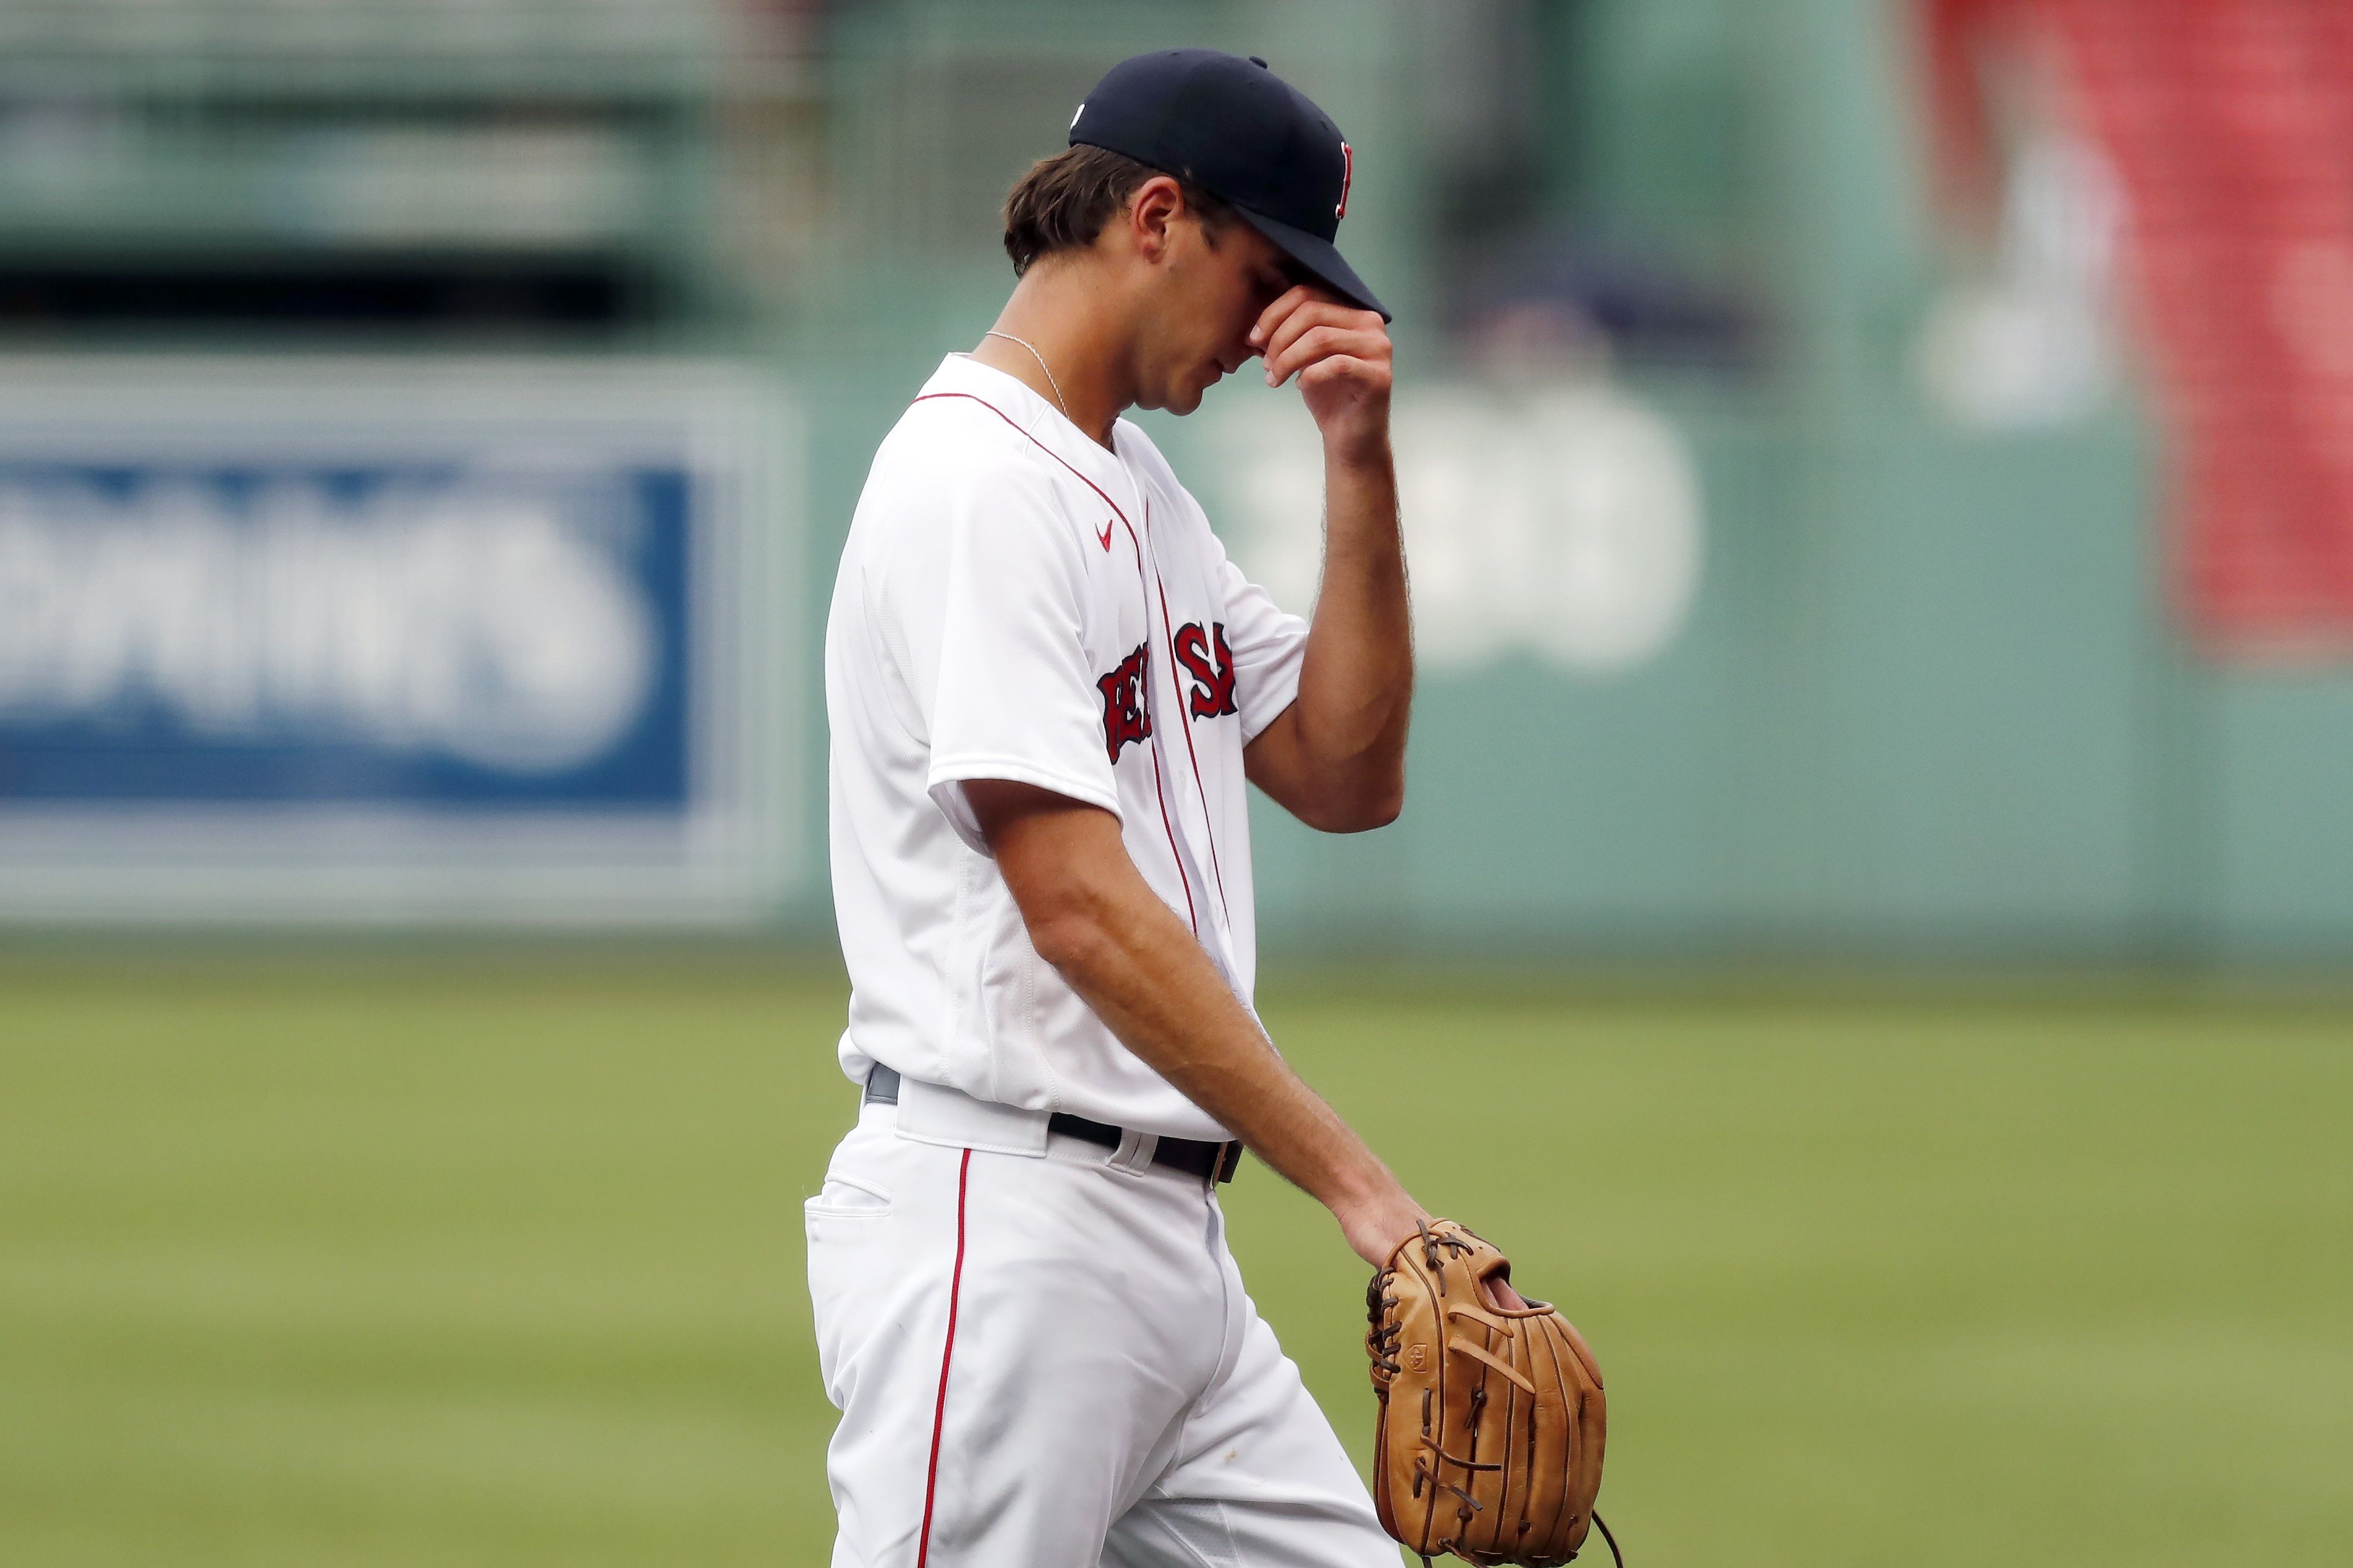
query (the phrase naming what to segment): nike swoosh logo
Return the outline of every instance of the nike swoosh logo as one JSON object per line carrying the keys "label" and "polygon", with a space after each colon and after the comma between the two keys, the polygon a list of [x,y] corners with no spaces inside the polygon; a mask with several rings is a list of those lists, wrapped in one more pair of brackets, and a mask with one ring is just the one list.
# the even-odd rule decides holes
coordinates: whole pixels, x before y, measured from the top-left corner
{"label": "nike swoosh logo", "polygon": [[1113,526],[1113,522],[1107,520],[1103,525],[1099,537],[1102,545],[1106,553],[1110,550],[1112,531]]}

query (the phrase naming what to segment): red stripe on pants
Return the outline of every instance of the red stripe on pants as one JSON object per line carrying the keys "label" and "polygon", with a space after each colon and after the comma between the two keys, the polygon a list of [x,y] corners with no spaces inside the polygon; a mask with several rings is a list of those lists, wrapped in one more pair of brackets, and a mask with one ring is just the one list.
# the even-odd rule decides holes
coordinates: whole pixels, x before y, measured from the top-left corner
{"label": "red stripe on pants", "polygon": [[944,1349],[927,1475],[925,1498],[916,1568],[925,1568],[934,1515],[945,1403],[955,1334],[965,1242],[965,1212],[971,1150],[965,1149],[960,1160],[956,1215],[956,1248],[952,1277],[947,1330]]}

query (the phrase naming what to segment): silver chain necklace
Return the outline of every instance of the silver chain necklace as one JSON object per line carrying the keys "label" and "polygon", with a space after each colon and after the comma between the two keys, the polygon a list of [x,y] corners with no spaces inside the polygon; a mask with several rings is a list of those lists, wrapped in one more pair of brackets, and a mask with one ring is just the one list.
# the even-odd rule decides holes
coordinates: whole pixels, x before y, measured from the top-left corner
{"label": "silver chain necklace", "polygon": [[1009,334],[991,329],[985,333],[984,336],[1000,338],[1016,344],[1030,353],[1046,376],[1057,403],[1066,418],[1074,423],[1050,369],[1041,354],[1027,341]]}

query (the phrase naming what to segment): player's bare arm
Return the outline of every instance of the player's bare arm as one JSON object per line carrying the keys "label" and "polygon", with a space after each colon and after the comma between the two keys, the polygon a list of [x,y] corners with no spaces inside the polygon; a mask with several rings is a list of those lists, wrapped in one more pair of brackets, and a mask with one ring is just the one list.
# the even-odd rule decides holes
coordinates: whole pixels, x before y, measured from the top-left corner
{"label": "player's bare arm", "polygon": [[1054,967],[1125,1044],[1284,1176],[1328,1207],[1357,1255],[1377,1266],[1429,1216],[1350,1128],[1277,1054],[1176,913],[1144,881],[1123,843],[1119,821],[1108,812],[1030,786],[1007,781],[974,781],[966,787],[971,804],[1039,955]]}
{"label": "player's bare arm", "polygon": [[1326,506],[1324,569],[1295,703],[1252,741],[1244,753],[1249,779],[1303,821],[1325,832],[1357,832],[1386,825],[1398,816],[1404,799],[1404,758],[1413,683],[1409,613],[1389,430],[1391,344],[1380,314],[1335,301],[1321,290],[1301,284],[1272,302],[1251,329],[1250,345],[1262,355],[1270,386],[1295,382],[1324,438]]}

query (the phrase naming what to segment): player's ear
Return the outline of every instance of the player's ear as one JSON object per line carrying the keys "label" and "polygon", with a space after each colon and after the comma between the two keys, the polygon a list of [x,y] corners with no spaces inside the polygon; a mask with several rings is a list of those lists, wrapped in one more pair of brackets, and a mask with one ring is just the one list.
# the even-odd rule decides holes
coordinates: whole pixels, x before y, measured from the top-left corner
{"label": "player's ear", "polygon": [[1156,175],[1137,187],[1126,211],[1133,241],[1140,257],[1155,263],[1165,258],[1170,240],[1171,227],[1186,207],[1181,188],[1173,177]]}

